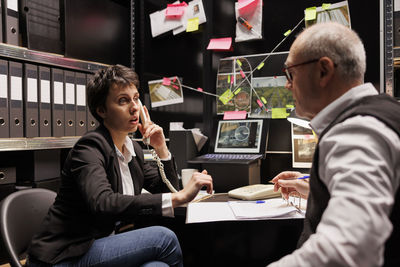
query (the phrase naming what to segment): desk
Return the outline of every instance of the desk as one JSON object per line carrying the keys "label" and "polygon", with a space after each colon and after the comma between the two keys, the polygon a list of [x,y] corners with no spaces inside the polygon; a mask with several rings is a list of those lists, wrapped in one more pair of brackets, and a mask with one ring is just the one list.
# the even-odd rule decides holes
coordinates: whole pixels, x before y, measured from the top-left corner
{"label": "desk", "polygon": [[295,250],[297,242],[303,227],[303,219],[297,219],[262,220],[246,221],[228,221],[185,224],[186,208],[180,207],[175,209],[175,218],[163,218],[159,224],[167,227],[175,232],[180,242],[183,253],[185,267],[200,266],[246,266],[254,267],[263,266],[279,259]]}

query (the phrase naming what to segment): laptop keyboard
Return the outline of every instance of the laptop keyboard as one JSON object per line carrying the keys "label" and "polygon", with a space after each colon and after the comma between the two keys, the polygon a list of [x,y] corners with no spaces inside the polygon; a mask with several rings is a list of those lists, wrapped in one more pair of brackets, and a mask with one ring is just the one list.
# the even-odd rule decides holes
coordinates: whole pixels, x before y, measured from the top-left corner
{"label": "laptop keyboard", "polygon": [[206,159],[223,160],[251,160],[259,158],[261,156],[258,154],[206,154],[202,156],[202,157]]}

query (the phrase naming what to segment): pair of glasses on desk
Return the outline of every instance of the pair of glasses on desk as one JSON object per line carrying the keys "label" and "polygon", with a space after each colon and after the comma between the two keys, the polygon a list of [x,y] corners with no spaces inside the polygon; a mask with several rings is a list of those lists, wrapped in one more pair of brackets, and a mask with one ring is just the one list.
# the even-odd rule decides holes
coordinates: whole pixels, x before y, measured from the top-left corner
{"label": "pair of glasses on desk", "polygon": [[298,192],[294,191],[289,193],[288,199],[286,199],[282,197],[285,202],[286,200],[287,206],[292,206],[296,208],[296,209],[299,213],[303,213],[304,212],[301,208],[301,200],[302,200],[301,196]]}

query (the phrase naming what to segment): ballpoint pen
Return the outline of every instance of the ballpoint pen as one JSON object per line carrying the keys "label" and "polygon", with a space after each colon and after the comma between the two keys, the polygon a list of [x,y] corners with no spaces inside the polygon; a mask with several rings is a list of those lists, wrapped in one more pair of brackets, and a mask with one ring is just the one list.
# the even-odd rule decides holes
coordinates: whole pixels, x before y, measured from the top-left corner
{"label": "ballpoint pen", "polygon": [[[310,178],[310,175],[303,175],[305,176],[295,178],[287,179],[287,180],[302,179],[306,179]],[[270,183],[274,183],[271,179],[269,182]]]}

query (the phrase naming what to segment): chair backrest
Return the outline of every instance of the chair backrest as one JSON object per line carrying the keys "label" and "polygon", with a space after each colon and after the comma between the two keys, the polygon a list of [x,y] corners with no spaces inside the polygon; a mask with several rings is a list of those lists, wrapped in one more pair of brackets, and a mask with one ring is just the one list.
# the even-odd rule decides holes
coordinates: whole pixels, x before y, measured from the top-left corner
{"label": "chair backrest", "polygon": [[27,189],[15,192],[9,195],[1,202],[0,211],[0,228],[5,248],[6,248],[10,258],[10,264],[13,266],[22,266],[19,261],[19,256],[25,253],[35,232],[37,232],[49,208],[53,203],[57,193],[46,189],[35,188],[33,189]]}

